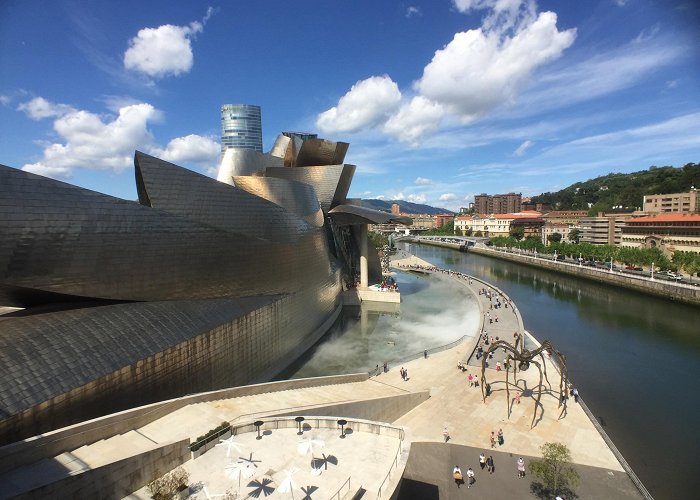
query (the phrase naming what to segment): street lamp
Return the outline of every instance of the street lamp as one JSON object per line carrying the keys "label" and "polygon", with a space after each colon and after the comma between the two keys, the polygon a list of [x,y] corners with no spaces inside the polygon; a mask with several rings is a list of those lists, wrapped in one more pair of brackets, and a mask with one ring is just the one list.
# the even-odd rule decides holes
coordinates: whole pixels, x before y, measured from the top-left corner
{"label": "street lamp", "polygon": [[651,267],[651,280],[655,279],[654,278],[654,262],[652,262]]}

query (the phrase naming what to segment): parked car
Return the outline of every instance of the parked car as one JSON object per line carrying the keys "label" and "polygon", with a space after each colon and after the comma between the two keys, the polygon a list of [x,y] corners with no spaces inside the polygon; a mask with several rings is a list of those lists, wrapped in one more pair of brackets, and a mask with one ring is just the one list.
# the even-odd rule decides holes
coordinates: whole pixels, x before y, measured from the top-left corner
{"label": "parked car", "polygon": [[666,275],[668,278],[678,280],[680,280],[684,277],[680,274],[672,271],[668,271],[667,270]]}
{"label": "parked car", "polygon": [[626,265],[625,268],[626,270],[637,271],[643,271],[643,268],[638,266],[628,265]]}

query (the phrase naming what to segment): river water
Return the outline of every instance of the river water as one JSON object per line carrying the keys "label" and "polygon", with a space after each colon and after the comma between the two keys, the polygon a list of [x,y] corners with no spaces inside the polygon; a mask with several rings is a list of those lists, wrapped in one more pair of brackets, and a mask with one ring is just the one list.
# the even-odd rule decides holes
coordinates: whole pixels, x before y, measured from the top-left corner
{"label": "river water", "polygon": [[[437,266],[464,272],[489,282],[500,288],[515,301],[522,315],[525,326],[538,340],[549,340],[566,356],[570,376],[585,401],[655,499],[697,498],[700,490],[700,473],[690,471],[697,459],[697,451],[700,435],[700,309],[623,289],[599,284],[517,264],[449,249],[415,244],[399,244],[403,248]],[[476,303],[465,296],[459,286],[434,278],[421,278],[400,272],[397,280],[403,296],[399,313],[366,312],[359,309],[349,310],[335,328],[303,360],[294,377],[344,373],[371,369],[382,360],[420,352],[425,347],[441,345],[477,329]]]}

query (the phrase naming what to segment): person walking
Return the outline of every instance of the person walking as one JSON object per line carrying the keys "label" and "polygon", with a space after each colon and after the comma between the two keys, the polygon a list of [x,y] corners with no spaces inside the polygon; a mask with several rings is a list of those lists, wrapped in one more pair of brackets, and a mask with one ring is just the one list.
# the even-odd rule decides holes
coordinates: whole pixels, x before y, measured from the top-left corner
{"label": "person walking", "polygon": [[524,478],[525,476],[525,466],[524,461],[522,457],[520,457],[517,462],[517,466],[518,476],[520,478]]}
{"label": "person walking", "polygon": [[443,431],[443,435],[445,443],[446,442],[448,442],[450,438],[449,432],[447,426],[444,426]]}
{"label": "person walking", "polygon": [[426,350],[424,350],[424,358],[427,359],[428,355],[428,351]]}
{"label": "person walking", "polygon": [[484,469],[486,465],[486,458],[484,453],[482,452],[479,457],[479,463],[482,470],[484,470]]}
{"label": "person walking", "polygon": [[488,456],[490,457],[486,460],[487,469],[490,474],[493,474],[495,469],[494,461],[492,456]]}
{"label": "person walking", "polygon": [[458,487],[458,488],[464,483],[463,476],[461,470],[458,465],[456,465],[453,470],[453,476],[454,480]]}
{"label": "person walking", "polygon": [[469,489],[476,481],[474,472],[471,467],[469,467],[466,474],[467,475],[467,479],[468,487]]}
{"label": "person walking", "polygon": [[499,446],[502,446],[504,443],[504,435],[502,429],[499,429],[497,436]]}
{"label": "person walking", "polygon": [[495,432],[493,431],[492,431],[490,436],[490,440],[491,448],[495,448],[496,446]]}

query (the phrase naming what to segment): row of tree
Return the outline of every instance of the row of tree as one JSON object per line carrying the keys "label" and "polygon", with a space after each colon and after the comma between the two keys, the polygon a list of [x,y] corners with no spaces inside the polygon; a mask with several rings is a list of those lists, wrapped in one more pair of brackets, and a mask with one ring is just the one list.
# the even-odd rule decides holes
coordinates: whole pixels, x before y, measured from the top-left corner
{"label": "row of tree", "polygon": [[576,258],[582,258],[586,260],[596,260],[608,262],[612,261],[619,264],[645,267],[650,268],[652,264],[658,270],[684,271],[691,275],[700,272],[700,253],[676,251],[670,260],[659,248],[635,248],[610,245],[595,245],[588,243],[572,243],[552,242],[548,245],[544,245],[539,238],[531,237],[519,240],[512,236],[508,237],[495,237],[490,240],[491,245],[499,247],[518,248],[528,251],[536,251],[543,254],[554,254]]}

